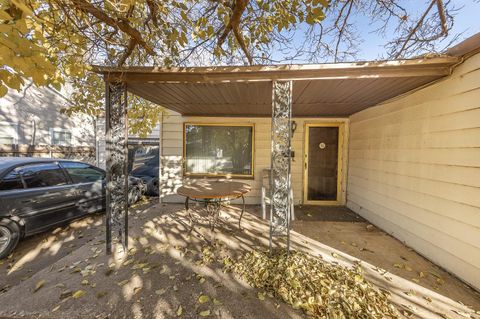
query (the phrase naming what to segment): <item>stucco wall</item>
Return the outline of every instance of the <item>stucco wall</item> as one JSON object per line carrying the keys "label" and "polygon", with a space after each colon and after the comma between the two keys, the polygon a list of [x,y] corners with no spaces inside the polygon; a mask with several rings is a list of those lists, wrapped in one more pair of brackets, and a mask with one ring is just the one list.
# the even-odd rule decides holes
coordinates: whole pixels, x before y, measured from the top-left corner
{"label": "stucco wall", "polygon": [[58,92],[53,89],[46,87],[38,88],[34,85],[28,84],[20,93],[15,90],[9,90],[6,96],[0,98],[0,122],[9,122],[18,123],[18,144],[39,145],[49,145],[51,140],[50,137],[50,129],[53,128],[65,129],[72,133],[72,146],[88,146],[95,147],[95,142],[94,123],[92,119],[86,116],[77,116],[69,117],[60,113],[60,109],[68,106],[68,102],[66,98]]}
{"label": "stucco wall", "polygon": [[[270,168],[271,132],[271,118],[239,118],[217,117],[184,117],[169,111],[169,115],[164,117],[161,129],[162,157],[162,165],[161,194],[163,202],[182,202],[185,200],[175,194],[176,189],[182,184],[183,176],[182,167],[183,145],[183,122],[208,123],[253,123],[255,126],[255,136],[254,179],[242,179],[241,181],[248,183],[252,186],[252,190],[246,197],[246,202],[252,204],[260,204],[261,198],[262,174],[262,170],[266,168]],[[335,121],[340,121],[345,122],[345,119],[318,119],[294,118],[297,124],[297,128],[292,139],[292,147],[295,152],[295,157],[292,162],[292,180],[294,199],[295,204],[302,204],[303,192],[303,169],[304,147],[304,125],[306,122],[311,123],[315,123]],[[342,196],[345,196],[345,182],[342,185]],[[346,158],[346,148],[343,153],[343,162]],[[342,143],[345,147],[347,143]],[[347,139],[346,134],[343,138]],[[348,130],[348,122],[346,125]]]}
{"label": "stucco wall", "polygon": [[480,54],[477,54],[455,69],[450,77],[416,92],[382,105],[368,109],[350,116],[350,129],[347,198],[348,207],[404,242],[434,262],[455,274],[480,290]]}

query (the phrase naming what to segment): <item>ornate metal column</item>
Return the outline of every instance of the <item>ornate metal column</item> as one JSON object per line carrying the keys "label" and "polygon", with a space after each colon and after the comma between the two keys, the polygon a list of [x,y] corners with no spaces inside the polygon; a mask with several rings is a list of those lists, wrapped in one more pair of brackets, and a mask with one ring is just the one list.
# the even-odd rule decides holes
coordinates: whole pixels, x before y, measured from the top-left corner
{"label": "ornate metal column", "polygon": [[118,237],[125,250],[128,245],[128,182],[127,163],[128,159],[127,140],[127,93],[125,83],[114,83],[106,82],[106,128],[105,132],[106,136],[106,235],[106,250],[109,255],[112,250],[112,237]]}
{"label": "ornate metal column", "polygon": [[271,182],[270,241],[270,251],[272,248],[272,243],[273,237],[282,236],[287,237],[287,250],[289,250],[291,205],[293,199],[291,197],[291,176],[290,172],[291,166],[291,137],[292,133],[291,126],[292,102],[292,81],[274,81],[272,85],[272,114],[271,137],[272,142],[271,151]]}

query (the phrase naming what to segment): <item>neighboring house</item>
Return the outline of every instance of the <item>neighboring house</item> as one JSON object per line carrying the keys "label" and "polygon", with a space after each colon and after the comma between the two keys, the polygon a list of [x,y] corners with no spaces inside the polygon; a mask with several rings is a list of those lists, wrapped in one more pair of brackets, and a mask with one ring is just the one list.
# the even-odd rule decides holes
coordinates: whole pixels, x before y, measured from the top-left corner
{"label": "neighboring house", "polygon": [[0,98],[0,142],[1,148],[0,155],[19,156],[73,157],[83,159],[94,160],[95,136],[95,123],[94,119],[85,115],[77,115],[69,117],[59,111],[69,106],[68,99],[59,92],[49,87],[37,87],[32,84],[26,84],[22,91],[10,90],[5,97]]}

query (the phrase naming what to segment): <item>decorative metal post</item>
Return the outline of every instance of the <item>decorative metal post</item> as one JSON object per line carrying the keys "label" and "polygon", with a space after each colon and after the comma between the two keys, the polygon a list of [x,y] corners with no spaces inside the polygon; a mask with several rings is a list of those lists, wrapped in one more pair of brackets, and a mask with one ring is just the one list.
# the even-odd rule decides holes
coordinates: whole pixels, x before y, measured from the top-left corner
{"label": "decorative metal post", "polygon": [[292,81],[274,81],[272,85],[272,114],[271,137],[272,142],[271,151],[271,161],[270,190],[271,194],[270,229],[270,252],[272,249],[272,243],[273,237],[283,236],[287,238],[287,251],[289,250],[290,240],[290,220],[292,199],[291,184],[291,139],[292,131],[291,127],[292,103]]}
{"label": "decorative metal post", "polygon": [[126,251],[128,244],[128,180],[127,163],[128,159],[127,138],[127,93],[125,83],[114,83],[106,82],[106,118],[105,123],[106,127],[105,131],[106,139],[106,251],[109,255],[112,250],[112,235],[118,238]]}

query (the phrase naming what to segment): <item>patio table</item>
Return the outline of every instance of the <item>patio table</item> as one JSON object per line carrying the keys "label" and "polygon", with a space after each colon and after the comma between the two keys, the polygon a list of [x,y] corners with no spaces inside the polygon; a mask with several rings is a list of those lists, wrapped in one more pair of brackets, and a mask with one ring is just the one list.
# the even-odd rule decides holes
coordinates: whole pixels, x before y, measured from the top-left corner
{"label": "patio table", "polygon": [[185,208],[189,216],[191,223],[191,230],[193,230],[195,219],[190,209],[189,211],[189,201],[192,200],[192,201],[204,203],[207,213],[211,230],[213,231],[218,220],[222,203],[238,198],[242,198],[243,205],[238,224],[241,230],[241,221],[245,208],[245,202],[244,195],[250,191],[251,187],[245,183],[226,180],[196,180],[177,189],[177,194],[185,197]]}

